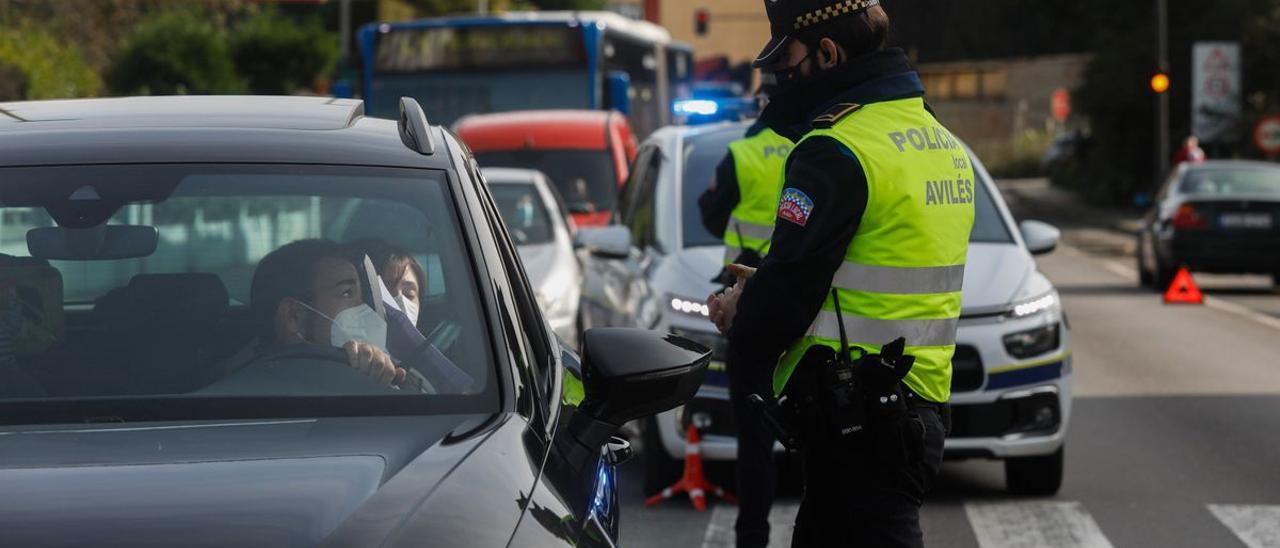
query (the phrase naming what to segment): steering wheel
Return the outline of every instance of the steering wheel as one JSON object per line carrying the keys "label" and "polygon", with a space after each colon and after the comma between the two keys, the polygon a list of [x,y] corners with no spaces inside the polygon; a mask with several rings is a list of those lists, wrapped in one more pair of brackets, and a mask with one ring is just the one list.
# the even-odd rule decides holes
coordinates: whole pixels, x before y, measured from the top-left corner
{"label": "steering wheel", "polygon": [[291,383],[308,394],[369,395],[371,386],[389,394],[433,394],[437,391],[421,374],[406,364],[396,364],[407,371],[406,379],[397,386],[379,385],[368,375],[350,366],[346,352],[343,348],[306,343],[300,343],[277,349],[262,357],[237,374],[260,376],[274,380],[289,378]]}

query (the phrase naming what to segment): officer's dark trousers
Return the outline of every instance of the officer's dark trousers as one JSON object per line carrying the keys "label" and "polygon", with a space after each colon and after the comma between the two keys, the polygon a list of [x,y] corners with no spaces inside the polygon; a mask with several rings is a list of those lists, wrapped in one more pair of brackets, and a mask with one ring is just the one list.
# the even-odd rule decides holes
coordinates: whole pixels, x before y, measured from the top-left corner
{"label": "officer's dark trousers", "polygon": [[883,448],[823,445],[806,443],[803,455],[805,492],[797,518],[792,547],[872,547],[876,548],[923,547],[923,536],[919,524],[919,511],[925,495],[931,488],[941,465],[944,439],[950,423],[950,412],[947,406],[912,405],[902,426],[903,451]]}
{"label": "officer's dark trousers", "polygon": [[770,530],[768,516],[775,496],[776,482],[773,452],[775,440],[757,409],[748,402],[747,398],[751,393],[770,394],[772,372],[770,368],[748,363],[736,357],[731,349],[728,358],[727,368],[729,377],[730,399],[738,431],[736,493],[739,498],[739,511],[735,527],[738,548],[762,548],[767,546]]}

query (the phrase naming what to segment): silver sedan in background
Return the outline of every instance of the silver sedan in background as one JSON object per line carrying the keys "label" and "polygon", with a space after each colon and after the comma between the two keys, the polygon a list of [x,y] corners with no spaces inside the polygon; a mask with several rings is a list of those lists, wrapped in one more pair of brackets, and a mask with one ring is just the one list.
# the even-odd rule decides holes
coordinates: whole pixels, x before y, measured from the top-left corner
{"label": "silver sedan in background", "polygon": [[535,170],[496,168],[486,168],[482,172],[517,249],[544,313],[556,333],[576,349],[580,332],[579,307],[583,275],[573,245],[573,227],[563,202],[546,176]]}

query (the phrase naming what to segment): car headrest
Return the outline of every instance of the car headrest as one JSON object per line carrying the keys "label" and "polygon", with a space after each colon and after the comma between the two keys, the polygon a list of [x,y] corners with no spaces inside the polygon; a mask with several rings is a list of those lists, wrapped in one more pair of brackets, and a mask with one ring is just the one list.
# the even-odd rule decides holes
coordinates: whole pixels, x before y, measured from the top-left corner
{"label": "car headrest", "polygon": [[156,322],[204,323],[216,321],[224,316],[229,306],[229,294],[218,276],[208,273],[183,273],[179,274],[141,274],[133,276],[128,286],[111,291],[100,299],[95,307],[95,313],[115,319],[126,316],[135,321],[151,323]]}

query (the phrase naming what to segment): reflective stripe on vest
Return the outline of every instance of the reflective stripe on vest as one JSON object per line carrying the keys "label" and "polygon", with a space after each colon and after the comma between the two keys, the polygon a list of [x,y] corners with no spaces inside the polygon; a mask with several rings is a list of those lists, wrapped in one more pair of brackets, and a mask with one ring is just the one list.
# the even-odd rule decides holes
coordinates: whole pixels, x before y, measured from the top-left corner
{"label": "reflective stripe on vest", "polygon": [[832,128],[814,130],[806,138],[821,136],[837,139],[856,156],[868,180],[868,202],[859,226],[831,285],[838,290],[838,304],[829,297],[803,337],[794,342],[774,371],[774,390],[780,394],[805,351],[816,345],[840,348],[840,330],[835,310],[839,306],[849,344],[873,353],[900,336],[906,338],[906,352],[917,359],[904,384],[932,402],[946,402],[950,397],[951,366],[960,311],[965,261],[974,215],[974,175],[968,155],[959,142],[926,111],[921,98],[872,103],[842,118]]}
{"label": "reflective stripe on vest", "polygon": [[767,254],[772,235],[783,182],[786,159],[793,145],[792,141],[766,127],[755,135],[729,143],[729,148],[733,155],[735,172],[738,183],[740,200],[732,212],[724,236],[726,248],[724,263],[729,265],[738,257],[743,249],[753,249],[763,256]]}

